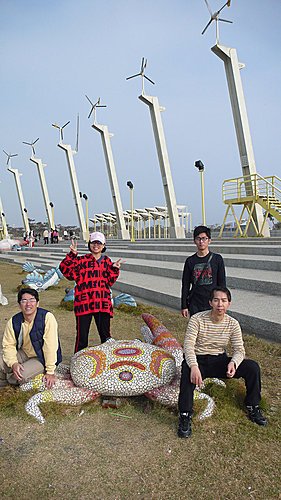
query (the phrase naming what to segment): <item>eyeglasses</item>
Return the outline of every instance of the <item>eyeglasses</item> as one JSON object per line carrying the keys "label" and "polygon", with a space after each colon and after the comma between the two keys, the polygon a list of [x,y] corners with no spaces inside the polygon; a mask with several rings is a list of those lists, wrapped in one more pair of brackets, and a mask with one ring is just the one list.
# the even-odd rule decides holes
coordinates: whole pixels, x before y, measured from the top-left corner
{"label": "eyeglasses", "polygon": [[104,244],[99,241],[95,240],[96,241],[92,241],[89,243],[98,245],[102,245]]}
{"label": "eyeglasses", "polygon": [[21,298],[20,303],[24,304],[29,303],[34,303],[38,301],[34,298],[30,298],[32,299],[22,299]]}
{"label": "eyeglasses", "polygon": [[196,237],[195,240],[198,241],[206,242],[209,238],[207,237]]}

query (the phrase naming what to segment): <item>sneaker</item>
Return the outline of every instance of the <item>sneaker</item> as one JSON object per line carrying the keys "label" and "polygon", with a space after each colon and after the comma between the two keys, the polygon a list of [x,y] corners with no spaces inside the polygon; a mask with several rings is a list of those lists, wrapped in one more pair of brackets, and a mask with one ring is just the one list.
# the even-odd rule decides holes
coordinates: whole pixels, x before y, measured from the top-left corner
{"label": "sneaker", "polygon": [[267,421],[265,417],[263,415],[258,405],[256,406],[247,406],[248,416],[251,421],[257,424],[262,426],[266,426],[267,425]]}
{"label": "sneaker", "polygon": [[191,425],[192,413],[188,412],[190,413],[180,413],[179,417],[178,436],[178,437],[182,438],[186,438],[190,437],[192,432]]}

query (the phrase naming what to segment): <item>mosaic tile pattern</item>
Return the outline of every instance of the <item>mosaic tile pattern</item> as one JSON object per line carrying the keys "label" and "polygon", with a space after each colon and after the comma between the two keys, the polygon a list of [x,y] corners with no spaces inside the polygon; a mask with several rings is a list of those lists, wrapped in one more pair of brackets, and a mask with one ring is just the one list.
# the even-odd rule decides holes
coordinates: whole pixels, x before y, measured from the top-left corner
{"label": "mosaic tile pattern", "polygon": [[20,388],[22,391],[37,390],[39,392],[31,397],[25,405],[25,409],[28,414],[35,418],[38,422],[43,424],[45,420],[41,412],[39,405],[50,402],[57,402],[77,406],[95,399],[101,395],[97,392],[83,388],[76,387],[71,379],[69,367],[66,365],[60,364],[56,372],[56,381],[52,389],[46,389],[42,374],[36,376],[32,380],[21,385]]}
{"label": "mosaic tile pattern", "polygon": [[140,395],[155,388],[168,384],[173,380],[176,374],[176,364],[174,358],[171,353],[159,347],[141,342],[140,340],[126,341],[109,340],[103,344],[96,347],[87,348],[80,351],[73,356],[71,360],[70,371],[73,382],[77,386],[95,390],[104,395],[117,396],[133,396]]}
{"label": "mosaic tile pattern", "polygon": [[[20,386],[21,391],[35,390],[39,392],[32,396],[25,405],[26,412],[35,418],[40,423],[46,422],[38,405],[52,401],[76,406],[95,399],[101,394],[112,396],[128,396],[144,394],[149,398],[169,407],[177,407],[183,351],[180,344],[160,321],[151,315],[143,314],[142,316],[146,324],[141,329],[145,342],[139,340],[129,341],[116,341],[112,339],[101,345],[87,348],[77,353],[72,357],[70,367],[61,363],[56,370],[56,381],[52,389],[46,389],[43,374],[39,375],[30,381]],[[195,399],[204,399],[207,403],[205,410],[197,417],[201,420],[212,415],[215,405],[213,399],[201,390],[197,389],[194,394]],[[223,381],[216,379],[207,379],[203,382],[207,384],[210,380],[221,385],[225,385]]]}

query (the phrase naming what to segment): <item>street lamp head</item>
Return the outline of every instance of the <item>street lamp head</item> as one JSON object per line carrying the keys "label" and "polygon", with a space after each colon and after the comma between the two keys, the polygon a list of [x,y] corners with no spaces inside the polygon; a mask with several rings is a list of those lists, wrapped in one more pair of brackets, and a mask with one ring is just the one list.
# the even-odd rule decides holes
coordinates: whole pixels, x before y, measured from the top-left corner
{"label": "street lamp head", "polygon": [[127,181],[127,187],[128,185],[129,189],[133,189],[134,187],[132,182],[131,181]]}
{"label": "street lamp head", "polygon": [[195,167],[200,171],[198,172],[203,171],[204,171],[204,165],[202,161],[200,160],[196,161],[195,162]]}

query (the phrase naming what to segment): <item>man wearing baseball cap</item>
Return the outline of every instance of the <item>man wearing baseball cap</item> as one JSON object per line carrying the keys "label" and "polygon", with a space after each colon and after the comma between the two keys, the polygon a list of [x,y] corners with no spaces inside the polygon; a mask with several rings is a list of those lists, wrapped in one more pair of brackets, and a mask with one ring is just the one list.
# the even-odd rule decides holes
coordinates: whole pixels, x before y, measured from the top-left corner
{"label": "man wearing baseball cap", "polygon": [[100,232],[94,232],[90,234],[88,245],[89,253],[78,257],[77,244],[73,239],[70,246],[70,251],[60,264],[60,270],[67,279],[76,281],[74,303],[74,311],[76,318],[76,332],[75,353],[80,350],[88,346],[88,338],[92,317],[94,317],[100,338],[101,344],[110,338],[110,318],[113,317],[113,310],[110,289],[118,277],[121,264],[121,258],[114,263],[104,253],[106,249],[105,245],[106,241],[104,234]]}

